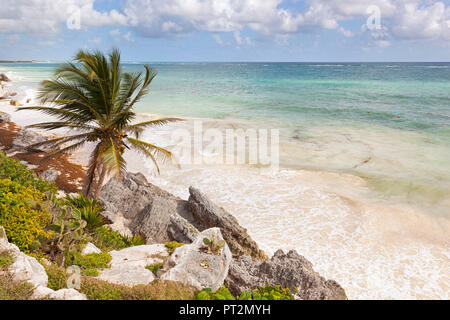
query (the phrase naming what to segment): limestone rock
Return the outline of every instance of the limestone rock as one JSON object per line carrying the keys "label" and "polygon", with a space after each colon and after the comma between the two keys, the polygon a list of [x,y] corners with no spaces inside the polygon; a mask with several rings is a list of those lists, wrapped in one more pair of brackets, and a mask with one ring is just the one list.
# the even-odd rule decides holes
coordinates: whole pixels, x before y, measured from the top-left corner
{"label": "limestone rock", "polygon": [[55,291],[45,286],[40,286],[39,284],[34,290],[32,297],[34,299],[42,299],[48,297],[49,297],[49,295],[54,293]]}
{"label": "limestone rock", "polygon": [[168,227],[168,232],[171,239],[178,242],[183,243],[191,243],[198,237],[199,231],[191,224],[187,220],[176,214],[175,214],[170,217],[170,224]]}
{"label": "limestone rock", "polygon": [[12,146],[13,150],[23,151],[27,150],[37,152],[48,151],[52,149],[47,146],[29,148],[31,147],[29,146],[48,140],[48,137],[44,136],[39,132],[28,129],[21,129],[18,133],[17,138],[13,142]]}
{"label": "limestone rock", "polygon": [[55,291],[49,294],[49,298],[57,300],[87,300],[87,299],[86,295],[81,293],[76,290],[71,288],[72,289],[61,289],[57,291]]}
{"label": "limestone rock", "polygon": [[6,250],[11,252],[11,254],[15,261],[7,270],[13,275],[15,280],[29,281],[37,285],[47,286],[48,281],[48,277],[43,266],[33,257],[28,256],[20,251],[18,247],[13,244],[8,242],[4,228],[0,226],[0,251]]}
{"label": "limestone rock", "polygon": [[110,264],[110,268],[102,270],[99,275],[98,279],[112,283],[132,286],[140,284],[147,284],[151,282],[156,278],[152,271],[145,268],[146,266],[163,263],[165,259],[169,256],[168,249],[162,244],[158,244],[154,245],[150,245],[136,246],[117,251],[111,251],[110,254],[112,258]]}
{"label": "limestone rock", "polygon": [[82,251],[81,254],[84,255],[95,253],[97,254],[103,252],[93,244],[89,242],[86,246]]}
{"label": "limestone rock", "polygon": [[211,288],[214,292],[223,285],[224,281],[227,276],[229,267],[231,262],[232,256],[227,244],[221,249],[218,255],[210,254],[203,251],[204,246],[203,239],[205,238],[212,239],[213,235],[217,238],[217,242],[223,240],[223,238],[219,228],[212,228],[202,232],[192,244],[185,245],[178,248],[174,251],[169,259],[164,266],[164,270],[168,270],[160,278],[164,280],[184,282],[200,290],[204,288]]}
{"label": "limestone rock", "polygon": [[105,210],[111,214],[114,215],[120,212],[125,218],[131,221],[129,228],[134,233],[139,233],[145,236],[148,244],[168,242],[172,240],[168,232],[168,227],[171,222],[169,217],[176,213],[185,218],[189,217],[187,202],[147,182],[146,178],[140,173],[135,174],[131,173],[126,173],[120,178],[112,178],[102,189],[99,198],[105,205]]}
{"label": "limestone rock", "polygon": [[240,226],[236,218],[227,212],[222,208],[217,206],[213,203],[197,189],[191,187],[189,188],[190,196],[188,202],[195,221],[194,225],[201,231],[209,228],[216,227],[220,228],[225,240],[229,246],[234,257],[246,255],[262,260],[267,259],[266,254],[260,249],[256,243],[248,234],[246,229]]}
{"label": "limestone rock", "polygon": [[120,212],[115,213],[117,214],[113,214],[109,212],[105,212],[101,214],[103,215],[114,223],[106,225],[110,230],[115,231],[124,236],[130,237],[134,236],[129,227],[131,221],[123,217],[122,213]]}
{"label": "limestone rock", "polygon": [[10,122],[11,120],[11,118],[9,114],[4,112],[0,112],[0,123]]}
{"label": "limestone rock", "polygon": [[50,182],[55,182],[60,174],[62,173],[56,170],[49,169],[41,173],[40,176],[41,178]]}
{"label": "limestone rock", "polygon": [[347,298],[344,290],[338,283],[333,280],[327,280],[314,271],[311,263],[305,258],[292,249],[286,255],[282,250],[278,250],[270,260],[264,261],[259,261],[246,256],[240,257],[232,261],[226,283],[232,293],[236,295],[241,293],[245,290],[253,289],[259,286],[270,285],[280,285],[285,288],[292,288],[294,285],[298,290],[297,295],[300,299],[307,300],[346,300]]}

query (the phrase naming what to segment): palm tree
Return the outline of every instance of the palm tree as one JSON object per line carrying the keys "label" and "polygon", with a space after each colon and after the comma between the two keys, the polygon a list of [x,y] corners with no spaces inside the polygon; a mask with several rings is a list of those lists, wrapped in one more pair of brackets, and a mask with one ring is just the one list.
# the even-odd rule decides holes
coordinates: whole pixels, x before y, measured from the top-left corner
{"label": "palm tree", "polygon": [[56,70],[55,79],[43,81],[38,92],[38,98],[43,106],[23,107],[17,110],[37,110],[57,118],[57,121],[34,124],[29,127],[51,130],[63,128],[75,130],[74,134],[53,139],[33,145],[32,147],[47,145],[53,150],[47,154],[44,161],[67,152],[72,152],[89,142],[95,143],[95,147],[90,156],[89,164],[83,188],[83,195],[97,197],[106,177],[109,172],[114,172],[119,176],[125,171],[126,165],[123,155],[126,149],[133,149],[152,160],[159,172],[157,158],[174,160],[172,153],[165,149],[139,139],[140,135],[146,127],[163,125],[169,122],[180,120],[176,118],[164,118],[133,124],[136,115],[132,107],[149,92],[149,86],[157,73],[145,65],[145,76],[142,72],[136,73],[123,72],[120,63],[120,52],[115,48],[107,57],[99,51],[91,52],[79,51],[74,60],[63,65]]}

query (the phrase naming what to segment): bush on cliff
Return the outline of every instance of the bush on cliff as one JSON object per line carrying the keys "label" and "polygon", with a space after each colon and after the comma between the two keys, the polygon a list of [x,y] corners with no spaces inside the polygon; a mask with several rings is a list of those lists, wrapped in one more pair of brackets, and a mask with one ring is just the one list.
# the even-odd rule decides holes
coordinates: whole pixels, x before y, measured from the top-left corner
{"label": "bush on cliff", "polygon": [[24,186],[16,182],[9,179],[0,179],[0,225],[4,227],[9,241],[18,246],[20,250],[28,253],[34,249],[32,246],[38,238],[45,238],[50,235],[44,229],[49,222],[51,216],[42,205],[45,198],[44,194],[30,185]]}
{"label": "bush on cliff", "polygon": [[223,286],[214,292],[209,288],[204,289],[197,293],[197,300],[294,300],[294,294],[296,290],[294,288],[293,290],[284,288],[278,285],[268,285],[263,287],[259,287],[254,290],[247,290],[241,293],[240,297],[235,297],[232,295],[227,287]]}
{"label": "bush on cliff", "polygon": [[156,280],[146,285],[138,285],[131,287],[123,285],[112,284],[104,281],[88,277],[83,277],[81,284],[80,292],[85,294],[89,300],[193,300],[195,297],[196,290],[188,285],[182,283],[169,281]]}
{"label": "bush on cliff", "polygon": [[42,178],[36,177],[34,173],[25,165],[14,159],[7,157],[5,153],[0,152],[0,179],[9,179],[25,187],[30,187],[35,189],[39,191],[45,195],[49,194],[53,195],[56,194],[57,189],[55,184],[50,183]]}
{"label": "bush on cliff", "polygon": [[31,300],[34,290],[34,285],[28,282],[24,281],[20,281],[14,280],[13,275],[8,272],[0,272],[0,300]]}

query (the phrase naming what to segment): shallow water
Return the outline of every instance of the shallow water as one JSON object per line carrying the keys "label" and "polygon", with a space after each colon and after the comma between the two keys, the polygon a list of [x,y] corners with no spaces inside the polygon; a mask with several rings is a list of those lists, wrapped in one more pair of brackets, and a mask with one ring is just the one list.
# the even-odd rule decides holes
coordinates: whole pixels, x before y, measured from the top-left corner
{"label": "shallow water", "polygon": [[[152,85],[152,93],[137,106],[138,112],[204,118],[205,128],[280,128],[280,172],[270,175],[263,174],[255,166],[183,165],[181,170],[166,166],[160,176],[153,176],[151,163],[131,159],[133,170],[141,170],[144,164],[152,181],[186,199],[188,185],[196,185],[216,202],[232,212],[264,249],[271,253],[280,247],[293,248],[313,262],[317,271],[343,285],[350,298],[417,299],[432,298],[449,299],[450,284],[450,109],[450,63],[395,64],[198,64],[151,64],[160,72]],[[55,64],[28,64],[24,65],[0,65],[0,72],[6,72],[15,81],[11,84],[22,99],[35,94],[38,81],[50,77]],[[192,129],[192,120],[179,124],[147,131],[144,138],[177,151],[170,140],[174,128]],[[39,116],[13,114],[16,120],[27,123],[36,121]],[[129,71],[142,70],[141,64],[131,64],[124,67]]]}

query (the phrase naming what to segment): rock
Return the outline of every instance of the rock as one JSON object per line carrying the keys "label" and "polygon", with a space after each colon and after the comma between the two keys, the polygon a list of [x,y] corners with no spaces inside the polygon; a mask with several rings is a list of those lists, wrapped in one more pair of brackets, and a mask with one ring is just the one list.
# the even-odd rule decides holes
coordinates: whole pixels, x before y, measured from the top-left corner
{"label": "rock", "polygon": [[193,215],[195,221],[194,224],[200,231],[214,227],[219,227],[225,240],[229,246],[234,257],[246,255],[262,260],[268,259],[264,251],[260,250],[256,243],[248,234],[246,229],[240,226],[236,218],[227,212],[222,208],[217,206],[210,201],[207,197],[200,193],[197,189],[191,187],[189,188],[190,196],[188,200],[189,208]]}
{"label": "rock", "polygon": [[18,133],[17,138],[13,141],[12,148],[13,150],[22,151],[28,151],[37,152],[50,151],[51,149],[50,147],[46,146],[30,148],[31,145],[39,143],[48,140],[48,138],[40,133],[29,129],[21,129]]}
{"label": "rock", "polygon": [[87,299],[86,295],[81,293],[76,290],[71,288],[72,289],[61,289],[57,291],[55,291],[49,294],[49,298],[51,299],[60,300],[87,300]]}
{"label": "rock", "polygon": [[40,176],[41,178],[50,182],[55,182],[60,174],[62,173],[56,170],[49,169],[41,173]]}
{"label": "rock", "polygon": [[15,92],[11,92],[9,95],[12,97],[17,95],[17,93]]}
{"label": "rock", "polygon": [[238,295],[243,291],[266,285],[280,285],[285,288],[291,288],[294,286],[298,289],[297,296],[304,300],[346,300],[347,298],[344,290],[338,283],[333,280],[327,280],[314,271],[312,265],[307,259],[300,255],[294,250],[289,251],[286,255],[282,250],[278,250],[270,260],[264,261],[259,261],[246,256],[240,257],[232,261],[228,275],[225,283],[233,294]]}
{"label": "rock", "polygon": [[81,252],[82,255],[92,254],[93,253],[98,253],[96,254],[103,252],[93,244],[90,241],[86,246]]}
{"label": "rock", "polygon": [[27,98],[26,101],[26,103],[30,103],[31,102],[31,98]]}
{"label": "rock", "polygon": [[27,255],[21,252],[17,246],[13,244],[8,242],[4,228],[0,226],[0,251],[6,250],[11,252],[11,254],[15,261],[8,269],[8,270],[13,276],[15,280],[29,281],[36,285],[47,286],[48,281],[48,277],[44,268],[34,257],[27,256]]}
{"label": "rock", "polygon": [[164,270],[168,270],[160,278],[164,280],[184,282],[200,290],[204,288],[211,288],[214,292],[223,285],[224,281],[227,276],[232,257],[232,255],[226,243],[217,255],[205,253],[202,249],[206,246],[202,243],[204,238],[212,239],[214,234],[219,242],[224,239],[219,228],[212,228],[202,232],[192,244],[185,245],[178,248],[174,251],[169,259],[164,266]]}
{"label": "rock", "polygon": [[19,101],[12,99],[10,101],[10,105],[12,105],[18,107],[22,106]]}
{"label": "rock", "polygon": [[32,297],[32,298],[37,300],[49,297],[49,295],[54,293],[55,291],[45,286],[37,286],[34,290]]}
{"label": "rock", "polygon": [[155,280],[155,276],[152,271],[145,268],[147,266],[157,264],[162,264],[169,255],[168,250],[163,244],[157,244],[155,245],[150,245],[136,246],[117,251],[111,251],[110,254],[112,258],[110,264],[110,268],[100,271],[98,279],[112,283],[131,286],[141,284],[147,284]]}
{"label": "rock", "polygon": [[1,73],[0,76],[0,81],[6,82],[10,82],[11,80],[3,73]]}
{"label": "rock", "polygon": [[178,214],[189,220],[190,215],[188,209],[187,202],[147,182],[145,176],[140,173],[135,174],[131,173],[126,173],[120,178],[112,178],[102,189],[99,198],[104,204],[111,220],[110,214],[114,215],[120,212],[125,218],[131,221],[129,228],[133,233],[138,233],[144,235],[147,240],[147,244],[168,242],[172,240],[168,232],[168,227],[171,222],[170,217],[174,214]]}
{"label": "rock", "polygon": [[191,243],[198,237],[199,231],[191,224],[188,221],[177,214],[173,214],[170,218],[170,223],[168,227],[168,232],[171,239],[178,242],[183,243]]}
{"label": "rock", "polygon": [[4,112],[0,112],[0,123],[9,122],[11,121],[11,118],[9,114]]}
{"label": "rock", "polygon": [[134,236],[129,227],[131,221],[123,217],[122,213],[120,212],[115,213],[117,214],[113,214],[109,212],[104,212],[101,214],[113,222],[114,223],[106,225],[110,230],[115,231],[124,236],[130,237]]}

